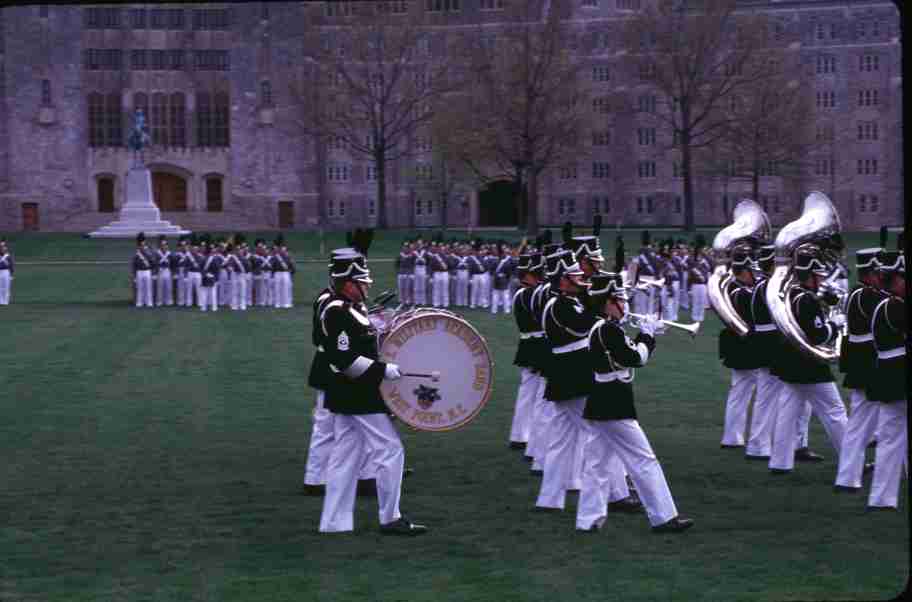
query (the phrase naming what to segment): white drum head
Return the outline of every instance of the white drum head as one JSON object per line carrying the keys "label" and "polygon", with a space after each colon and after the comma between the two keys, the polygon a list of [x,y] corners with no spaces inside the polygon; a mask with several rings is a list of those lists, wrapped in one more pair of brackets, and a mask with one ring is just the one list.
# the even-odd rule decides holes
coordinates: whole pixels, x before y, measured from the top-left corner
{"label": "white drum head", "polygon": [[[490,396],[493,377],[493,363],[486,343],[479,333],[466,321],[448,312],[423,311],[397,323],[384,340],[380,352],[381,361],[398,364],[404,377],[396,381],[382,380],[380,391],[389,409],[404,422],[417,430],[430,431],[445,431],[458,429],[470,422],[480,411]],[[435,375],[439,378],[409,376],[405,374]]]}

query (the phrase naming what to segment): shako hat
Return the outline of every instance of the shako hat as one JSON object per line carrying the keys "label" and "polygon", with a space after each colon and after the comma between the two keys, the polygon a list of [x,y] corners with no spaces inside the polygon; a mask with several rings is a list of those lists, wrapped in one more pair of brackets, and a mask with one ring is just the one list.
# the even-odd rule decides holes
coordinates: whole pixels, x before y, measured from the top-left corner
{"label": "shako hat", "polygon": [[370,272],[367,266],[367,261],[363,254],[351,248],[336,249],[331,253],[330,270],[330,277],[337,280],[350,280],[369,284],[373,282],[370,276]]}
{"label": "shako hat", "polygon": [[590,280],[591,284],[587,293],[590,298],[605,298],[612,297],[625,300],[628,298],[626,289],[621,274],[614,272],[598,272],[592,276]]}
{"label": "shako hat", "polygon": [[546,274],[549,278],[556,279],[562,276],[582,275],[584,274],[575,258],[573,252],[569,250],[564,249],[546,257]]}
{"label": "shako hat", "polygon": [[527,253],[519,255],[519,261],[516,269],[520,272],[542,272],[544,268],[544,260],[542,254],[537,252]]}
{"label": "shako hat", "polygon": [[759,262],[769,262],[775,260],[775,245],[771,244],[765,244],[758,247],[756,255],[756,260]]}
{"label": "shako hat", "polygon": [[577,260],[584,259],[591,259],[595,261],[604,261],[600,246],[599,237],[590,235],[591,236],[577,236],[572,239],[573,250],[576,256]]}
{"label": "shako hat", "polygon": [[794,270],[805,273],[812,272],[818,275],[828,275],[830,271],[827,267],[826,263],[820,257],[821,253],[819,247],[812,245],[805,245],[797,250],[795,255]]}
{"label": "shako hat", "polygon": [[858,250],[856,253],[856,269],[877,269],[880,265],[880,256],[884,253],[884,249],[880,247],[875,247]]}
{"label": "shako hat", "polygon": [[904,253],[897,251],[885,251],[878,260],[880,263],[879,269],[885,273],[905,275],[905,264]]}

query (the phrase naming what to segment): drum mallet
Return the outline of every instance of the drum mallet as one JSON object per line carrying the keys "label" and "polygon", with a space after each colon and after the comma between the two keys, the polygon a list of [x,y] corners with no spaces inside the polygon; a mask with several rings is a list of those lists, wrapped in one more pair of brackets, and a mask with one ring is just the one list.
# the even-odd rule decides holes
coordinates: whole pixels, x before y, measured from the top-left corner
{"label": "drum mallet", "polygon": [[439,382],[440,378],[440,371],[433,371],[429,373],[402,373],[402,376],[406,377],[423,378],[428,378],[432,380],[432,382]]}

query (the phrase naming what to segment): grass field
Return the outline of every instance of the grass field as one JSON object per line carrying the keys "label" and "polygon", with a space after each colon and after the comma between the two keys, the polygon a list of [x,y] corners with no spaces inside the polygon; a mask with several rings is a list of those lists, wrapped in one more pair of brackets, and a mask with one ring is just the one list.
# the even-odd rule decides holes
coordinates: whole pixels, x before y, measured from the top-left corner
{"label": "grass field", "polygon": [[[661,461],[679,509],[697,524],[682,536],[653,536],[643,515],[611,515],[602,533],[588,537],[574,532],[575,497],[562,515],[531,513],[539,483],[517,453],[506,448],[518,373],[511,363],[516,337],[512,319],[472,310],[465,315],[485,336],[496,360],[494,396],[479,417],[462,431],[436,434],[402,431],[412,475],[404,484],[402,511],[434,530],[422,539],[382,538],[376,531],[376,501],[359,500],[355,535],[317,536],[321,499],[298,496],[309,437],[312,396],[305,383],[310,360],[310,297],[324,284],[325,268],[317,263],[302,264],[295,280],[295,309],[208,313],[178,309],[138,310],[127,305],[126,270],[130,242],[100,242],[59,235],[10,238],[21,265],[14,281],[13,304],[0,312],[0,601],[69,601],[212,600],[227,601],[450,600],[866,600],[891,598],[907,586],[909,558],[908,489],[904,481],[900,512],[864,514],[866,495],[838,496],[831,491],[836,465],[820,423],[812,420],[811,446],[828,457],[821,465],[800,464],[789,477],[771,477],[763,463],[745,463],[740,452],[719,449],[728,376],[716,357],[719,323],[711,313],[696,341],[675,331],[662,337],[652,366],[638,372],[636,384],[639,418]],[[304,235],[286,235],[296,257],[316,256],[317,240]],[[123,266],[26,264],[51,259],[123,260]],[[376,292],[393,284],[391,263],[375,263]],[[392,235],[378,242],[376,256],[389,255],[399,242]],[[853,248],[876,244],[876,234],[847,236]],[[627,233],[628,249],[639,235]],[[613,233],[602,241],[611,249]]]}

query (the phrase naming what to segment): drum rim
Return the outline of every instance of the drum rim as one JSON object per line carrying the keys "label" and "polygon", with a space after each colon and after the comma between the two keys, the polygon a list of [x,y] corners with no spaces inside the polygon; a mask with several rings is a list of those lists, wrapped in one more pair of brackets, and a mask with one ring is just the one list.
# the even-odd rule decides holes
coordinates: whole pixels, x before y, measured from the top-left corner
{"label": "drum rim", "polygon": [[[415,319],[424,318],[435,314],[440,317],[451,318],[464,323],[483,342],[486,353],[490,378],[484,396],[474,411],[469,414],[457,424],[445,427],[435,428],[419,428],[408,422],[393,411],[381,393],[381,397],[388,410],[410,428],[417,431],[430,432],[444,432],[457,430],[472,422],[489,401],[493,388],[495,363],[486,339],[472,324],[457,314],[446,311],[435,311],[435,308],[418,308],[414,311],[429,309],[426,313],[413,315],[396,325],[396,329]],[[384,342],[392,335],[394,329],[390,329]],[[381,360],[383,357],[383,344],[379,350]]]}

